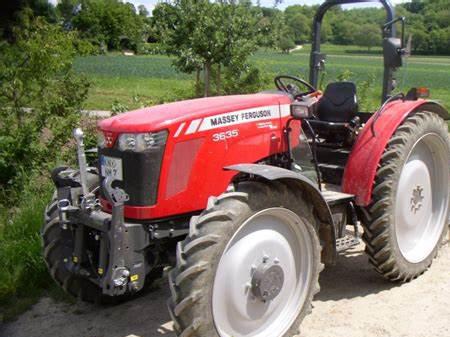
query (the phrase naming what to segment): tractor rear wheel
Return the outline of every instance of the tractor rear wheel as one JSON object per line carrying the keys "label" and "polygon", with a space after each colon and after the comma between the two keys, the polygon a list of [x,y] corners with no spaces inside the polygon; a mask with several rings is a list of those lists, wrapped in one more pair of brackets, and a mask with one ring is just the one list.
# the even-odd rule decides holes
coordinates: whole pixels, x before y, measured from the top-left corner
{"label": "tractor rear wheel", "polygon": [[177,249],[177,266],[168,274],[172,298],[167,302],[178,336],[205,337],[251,336],[256,337],[289,337],[295,335],[302,320],[311,310],[312,297],[319,291],[318,278],[322,266],[320,262],[320,246],[316,230],[318,224],[314,218],[312,206],[306,203],[301,192],[283,183],[244,182],[238,185],[237,192],[230,192],[209,200],[207,208],[199,217],[192,217],[189,234],[184,242],[179,242]]}
{"label": "tractor rear wheel", "polygon": [[447,222],[450,187],[450,143],[447,123],[437,115],[430,112],[419,112],[408,117],[392,136],[380,160],[372,195],[372,204],[364,210],[364,238],[367,253],[376,270],[386,278],[393,281],[407,282],[425,272],[431,264],[448,229]]}

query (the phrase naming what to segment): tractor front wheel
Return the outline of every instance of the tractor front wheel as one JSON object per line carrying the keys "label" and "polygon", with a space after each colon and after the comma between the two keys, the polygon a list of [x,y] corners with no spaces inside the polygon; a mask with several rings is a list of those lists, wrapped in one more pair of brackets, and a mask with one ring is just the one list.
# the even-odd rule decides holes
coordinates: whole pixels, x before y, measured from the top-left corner
{"label": "tractor front wheel", "polygon": [[447,223],[450,187],[450,145],[447,123],[437,115],[430,112],[419,112],[408,117],[391,138],[382,156],[377,173],[372,195],[373,203],[364,210],[364,238],[370,261],[378,272],[388,279],[394,281],[406,282],[418,276],[428,269],[435,257],[448,228]]}
{"label": "tractor front wheel", "polygon": [[67,264],[71,263],[70,258],[72,255],[74,244],[74,237],[71,230],[62,228],[59,218],[59,214],[56,196],[47,207],[45,213],[45,222],[41,232],[42,239],[44,260],[53,279],[69,294],[83,301],[94,303],[108,302],[107,297],[102,295],[101,288],[89,280],[73,273],[67,268]]}
{"label": "tractor front wheel", "polygon": [[201,337],[251,336],[258,337],[289,337],[295,335],[302,320],[310,312],[313,295],[319,291],[318,278],[322,266],[320,262],[320,245],[316,231],[317,225],[311,206],[306,203],[301,192],[283,183],[246,182],[239,184],[237,192],[226,193],[217,198],[210,198],[207,209],[199,216],[191,220],[189,235],[184,242],[179,242],[177,249],[177,266],[168,274],[172,296],[168,303],[176,331],[180,336]]}

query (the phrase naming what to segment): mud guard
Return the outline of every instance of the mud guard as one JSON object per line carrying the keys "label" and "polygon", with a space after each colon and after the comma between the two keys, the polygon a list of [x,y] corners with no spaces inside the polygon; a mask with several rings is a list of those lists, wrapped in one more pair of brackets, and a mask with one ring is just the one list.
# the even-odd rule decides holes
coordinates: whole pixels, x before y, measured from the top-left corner
{"label": "mud guard", "polygon": [[404,120],[411,114],[418,111],[427,111],[436,113],[445,120],[450,119],[449,114],[445,108],[436,102],[420,99],[413,101],[404,101],[400,100],[389,103],[378,117],[372,131],[373,115],[369,120],[358,137],[353,147],[344,171],[343,181],[342,182],[343,192],[355,195],[356,204],[359,206],[368,206],[372,200],[372,192],[374,180],[380,159],[389,140]]}
{"label": "mud guard", "polygon": [[224,169],[236,171],[260,177],[272,181],[274,180],[287,181],[298,185],[298,188],[306,192],[314,206],[316,213],[320,220],[319,235],[323,245],[322,256],[322,262],[326,264],[334,264],[337,256],[336,243],[336,231],[331,212],[326,201],[317,187],[310,179],[298,173],[282,168],[274,166],[257,164],[238,164],[225,167]]}

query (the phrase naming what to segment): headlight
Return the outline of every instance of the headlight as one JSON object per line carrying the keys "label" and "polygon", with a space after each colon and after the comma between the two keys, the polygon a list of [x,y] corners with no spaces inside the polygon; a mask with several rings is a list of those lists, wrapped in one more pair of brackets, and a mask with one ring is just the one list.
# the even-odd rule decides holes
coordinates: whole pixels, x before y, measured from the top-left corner
{"label": "headlight", "polygon": [[98,131],[100,132],[97,132],[97,143],[98,147],[103,148],[105,147],[105,137],[103,132],[102,131]]}
{"label": "headlight", "polygon": [[150,149],[159,147],[166,144],[167,136],[167,131],[161,131],[154,133],[131,133],[121,134],[118,139],[118,149],[122,151],[127,151],[142,152]]}

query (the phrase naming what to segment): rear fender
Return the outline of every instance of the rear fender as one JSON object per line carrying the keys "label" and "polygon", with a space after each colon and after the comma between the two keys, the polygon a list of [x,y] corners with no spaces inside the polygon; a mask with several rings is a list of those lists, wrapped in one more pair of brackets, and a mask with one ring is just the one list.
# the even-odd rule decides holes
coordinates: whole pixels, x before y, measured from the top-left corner
{"label": "rear fender", "polygon": [[321,193],[313,182],[306,177],[298,173],[289,170],[274,166],[255,164],[238,164],[225,167],[226,170],[231,170],[256,176],[272,181],[278,180],[282,181],[286,181],[304,191],[313,205],[320,222],[318,230],[320,239],[323,245],[322,256],[322,261],[327,264],[334,264],[336,259],[336,247],[335,226],[333,221],[331,212],[326,202]]}
{"label": "rear fender", "polygon": [[408,116],[418,111],[427,111],[436,113],[441,117],[446,120],[450,119],[448,113],[445,108],[436,102],[421,99],[414,101],[404,101],[400,100],[389,103],[378,118],[374,126],[375,133],[372,132],[373,115],[369,120],[358,137],[353,147],[345,168],[342,185],[343,187],[343,192],[355,195],[356,204],[359,206],[368,206],[372,200],[372,190],[375,177],[379,162],[386,146],[390,139],[397,129]]}

